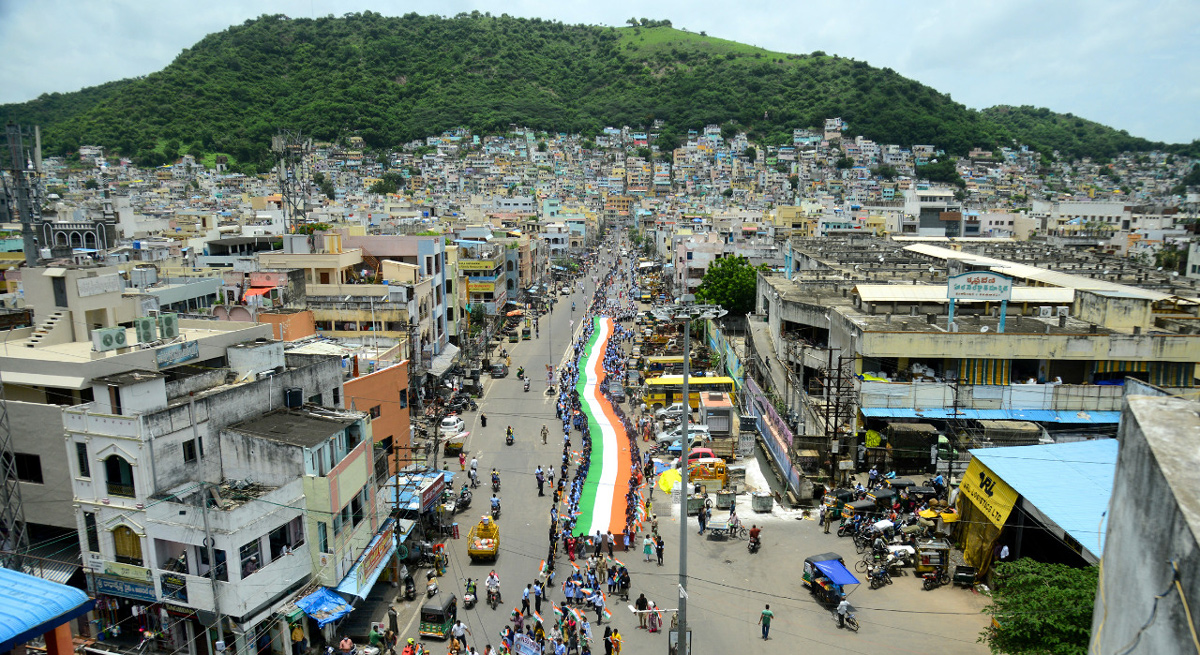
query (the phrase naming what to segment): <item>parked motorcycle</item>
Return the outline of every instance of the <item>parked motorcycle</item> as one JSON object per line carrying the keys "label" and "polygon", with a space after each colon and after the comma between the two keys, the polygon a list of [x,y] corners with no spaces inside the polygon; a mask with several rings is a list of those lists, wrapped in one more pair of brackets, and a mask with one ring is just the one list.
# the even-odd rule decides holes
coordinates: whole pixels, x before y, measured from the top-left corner
{"label": "parked motorcycle", "polygon": [[892,584],[892,580],[886,564],[880,564],[871,568],[869,575],[869,582],[871,590],[885,585]]}
{"label": "parked motorcycle", "polygon": [[924,579],[923,586],[923,590],[932,590],[936,588],[950,583],[950,576],[948,570],[944,568],[940,568],[922,575]]}
{"label": "parked motorcycle", "polygon": [[410,601],[415,599],[416,592],[415,591],[415,582],[411,575],[410,575],[405,578],[404,585],[404,598]]}
{"label": "parked motorcycle", "polygon": [[431,570],[427,574],[427,598],[431,598],[439,593],[439,588],[437,583],[435,571]]}

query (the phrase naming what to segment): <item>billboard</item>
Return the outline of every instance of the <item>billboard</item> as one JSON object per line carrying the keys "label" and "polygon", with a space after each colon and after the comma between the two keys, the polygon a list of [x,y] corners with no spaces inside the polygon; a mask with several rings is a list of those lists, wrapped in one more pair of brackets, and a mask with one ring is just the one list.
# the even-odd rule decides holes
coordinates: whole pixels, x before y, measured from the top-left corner
{"label": "billboard", "polygon": [[957,274],[948,278],[948,299],[965,300],[1006,301],[1011,299],[1012,284],[1011,279],[1003,275],[984,271],[977,271]]}

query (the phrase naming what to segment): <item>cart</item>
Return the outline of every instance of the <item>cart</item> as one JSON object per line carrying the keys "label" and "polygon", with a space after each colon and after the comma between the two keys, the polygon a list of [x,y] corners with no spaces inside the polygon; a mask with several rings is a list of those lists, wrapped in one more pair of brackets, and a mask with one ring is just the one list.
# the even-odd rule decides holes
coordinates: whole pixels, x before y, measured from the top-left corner
{"label": "cart", "polygon": [[846,568],[842,557],[834,553],[826,553],[804,559],[802,577],[802,585],[807,587],[817,600],[828,605],[835,605],[845,596],[844,585],[860,584],[859,580]]}
{"label": "cart", "polygon": [[932,571],[944,569],[948,566],[950,550],[950,545],[947,541],[940,539],[931,540],[918,542],[916,549],[916,556],[915,571],[919,574],[927,573]]}
{"label": "cart", "polygon": [[961,585],[965,587],[974,586],[977,573],[976,567],[961,565],[956,567],[952,578],[952,582],[957,585]]}

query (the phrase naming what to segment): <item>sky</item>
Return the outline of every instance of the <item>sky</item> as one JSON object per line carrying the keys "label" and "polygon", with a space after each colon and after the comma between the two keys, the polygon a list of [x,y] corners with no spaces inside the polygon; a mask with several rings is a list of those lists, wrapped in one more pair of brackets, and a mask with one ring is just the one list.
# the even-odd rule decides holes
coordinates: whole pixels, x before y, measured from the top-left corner
{"label": "sky", "polygon": [[235,0],[0,0],[0,103],[27,101],[47,92],[67,92],[113,80],[150,74],[168,65],[179,52],[208,34],[266,13],[310,17],[369,10],[390,16],[408,13],[451,15],[473,11],[618,27],[631,17],[671,20],[675,27],[789,53],[822,51],[888,68],[952,96],[957,102],[978,109],[1000,104],[1037,106],[1090,119],[1151,140],[1178,143],[1200,139],[1200,75],[1200,3],[1195,0],[921,0],[763,1],[663,0],[656,2],[549,0],[483,1]]}

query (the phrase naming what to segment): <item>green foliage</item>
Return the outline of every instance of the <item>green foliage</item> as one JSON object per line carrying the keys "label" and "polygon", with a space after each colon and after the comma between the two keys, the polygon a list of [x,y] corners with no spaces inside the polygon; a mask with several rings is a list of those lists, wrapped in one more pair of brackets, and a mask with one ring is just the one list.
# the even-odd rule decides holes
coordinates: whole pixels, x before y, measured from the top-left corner
{"label": "green foliage", "polygon": [[965,188],[966,184],[956,169],[954,161],[947,157],[945,157],[936,162],[923,165],[917,168],[916,173],[918,178],[938,182],[952,184],[961,188]]}
{"label": "green foliage", "polygon": [[99,186],[98,182],[93,178],[88,178],[84,183],[84,188],[90,190],[96,190]]}
{"label": "green foliage", "polygon": [[837,159],[835,164],[837,169],[841,170],[846,169],[853,167],[855,163],[853,159],[848,157],[842,157]]}
{"label": "green foliage", "polygon": [[548,147],[545,141],[538,141],[536,147],[538,152],[546,152]]}
{"label": "green foliage", "polygon": [[[841,116],[865,137],[881,143],[932,143],[954,154],[1021,141],[1044,153],[1055,149],[1075,155],[1111,156],[1121,149],[1146,150],[1159,145],[1073,117],[1029,108],[974,111],[892,70],[818,52],[808,55],[780,53],[672,28],[668,21],[631,19],[631,27],[609,28],[471,12],[448,18],[410,14],[394,18],[368,11],[313,19],[266,15],[203,38],[159,72],[66,94],[46,94],[31,102],[0,106],[0,120],[42,125],[47,154],[67,154],[83,144],[97,143],[152,166],[167,162],[183,151],[228,154],[249,175],[271,168],[270,139],[282,126],[300,130],[320,141],[358,134],[374,152],[463,125],[482,133],[503,133],[511,123],[543,131],[595,135],[606,125],[647,126],[653,119],[665,120],[660,150],[687,130],[717,123],[728,137],[740,129],[764,144],[781,142],[793,127],[820,125],[826,117]],[[1167,148],[1180,154],[1200,153],[1200,142]],[[423,145],[414,152],[418,157],[434,149]]]}
{"label": "green foliage", "polygon": [[754,310],[757,281],[757,271],[766,267],[755,269],[746,257],[723,257],[710,264],[696,293],[697,299],[702,302],[721,305],[732,316],[740,317]]}
{"label": "green foliage", "polygon": [[402,174],[395,172],[387,172],[382,174],[380,180],[372,184],[368,191],[379,195],[395,194],[405,187],[405,180]]}
{"label": "green foliage", "polygon": [[745,152],[745,154],[749,162],[752,163],[756,162],[758,155],[756,148],[752,147],[748,147]]}
{"label": "green foliage", "polygon": [[1097,591],[1098,571],[1097,567],[1075,568],[1060,564],[1043,564],[1027,558],[997,564],[994,577],[993,604],[982,611],[993,616],[999,627],[990,626],[984,630],[979,640],[986,642],[993,653],[1012,655],[1082,655],[1087,652],[1095,596]]}
{"label": "green foliage", "polygon": [[722,195],[726,198],[730,198],[733,194],[733,190],[730,188],[728,188],[723,191],[722,190]]}
{"label": "green foliage", "polygon": [[1188,174],[1182,178],[1180,182],[1172,191],[1177,194],[1182,194],[1186,193],[1188,187],[1195,187],[1200,186],[1200,164],[1194,164]]}
{"label": "green foliage", "polygon": [[322,232],[331,229],[330,224],[320,223],[309,223],[297,226],[295,232],[301,234],[311,235],[317,232]]}
{"label": "green foliage", "polygon": [[798,188],[799,184],[799,179],[798,175],[792,174],[794,175],[789,175],[788,180],[790,187],[794,190]]}
{"label": "green foliage", "polygon": [[872,174],[887,180],[893,180],[898,176],[898,172],[892,165],[882,165],[872,170]]}
{"label": "green foliage", "polygon": [[639,158],[649,161],[651,157],[652,152],[650,148],[646,147],[641,147],[636,149],[635,154]]}

